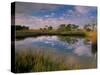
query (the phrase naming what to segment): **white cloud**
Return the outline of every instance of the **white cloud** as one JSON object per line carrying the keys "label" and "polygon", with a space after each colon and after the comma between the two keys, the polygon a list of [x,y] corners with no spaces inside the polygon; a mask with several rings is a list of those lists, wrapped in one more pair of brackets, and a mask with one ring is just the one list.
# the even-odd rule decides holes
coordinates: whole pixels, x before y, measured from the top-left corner
{"label": "white cloud", "polygon": [[76,11],[80,13],[81,14],[87,13],[88,11],[86,7],[80,6],[75,6]]}
{"label": "white cloud", "polygon": [[52,13],[49,14],[44,16],[45,17],[52,17],[56,14],[52,12]]}
{"label": "white cloud", "polygon": [[41,17],[33,16],[22,14],[16,14],[15,24],[18,25],[22,25],[29,26],[31,28],[37,28],[35,29],[45,27],[45,25],[52,26],[55,28],[56,28],[61,24],[67,24],[71,23],[72,24],[77,24],[82,26],[83,25],[85,24],[83,23],[88,23],[89,21],[88,22],[89,19],[88,18],[86,19],[80,17],[80,18],[75,17],[73,18],[68,17],[70,18],[64,18],[64,16],[58,17],[60,18],[49,17],[49,15],[46,15],[46,17]]}
{"label": "white cloud", "polygon": [[[93,11],[95,11],[93,10],[97,8],[92,8],[85,6],[74,6],[73,9],[65,9],[67,10],[63,13],[60,13],[60,15],[58,14],[57,16],[57,13],[59,13],[54,11],[59,8],[60,10],[59,6],[60,8],[60,5],[52,4],[54,5],[50,4],[43,4],[39,3],[41,4],[33,3],[27,3],[19,2],[21,3],[16,3],[16,18],[15,20],[16,24],[25,25],[26,25],[32,28],[37,28],[44,27],[46,25],[50,25],[54,27],[56,27],[61,24],[65,24],[72,23],[77,24],[82,26],[83,25],[86,23],[89,23],[91,19],[96,19],[94,18],[96,17],[92,16],[89,18],[87,14],[88,12]],[[40,16],[42,17],[39,17]]]}
{"label": "white cloud", "polygon": [[76,6],[74,7],[77,13],[82,14],[87,14],[87,16],[89,12],[96,10],[96,7],[92,8],[91,6],[91,8],[87,6]]}
{"label": "white cloud", "polygon": [[46,26],[44,25],[48,25],[49,27],[49,25],[55,27],[55,29],[58,25],[63,24],[67,24],[72,22],[69,20],[67,20],[62,17],[60,19],[58,18],[47,17],[47,18],[42,17],[38,17],[32,16],[21,14],[16,14],[16,18],[15,21],[16,25],[24,25],[28,26],[32,28],[40,28]]}
{"label": "white cloud", "polygon": [[45,17],[50,17],[50,15],[45,15]]}

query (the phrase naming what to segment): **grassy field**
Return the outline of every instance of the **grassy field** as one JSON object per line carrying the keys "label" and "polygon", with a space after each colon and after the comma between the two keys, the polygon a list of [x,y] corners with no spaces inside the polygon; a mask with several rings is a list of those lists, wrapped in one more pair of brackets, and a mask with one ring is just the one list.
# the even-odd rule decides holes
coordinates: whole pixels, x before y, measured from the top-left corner
{"label": "grassy field", "polygon": [[25,31],[22,30],[20,31],[16,31],[16,38],[24,37],[22,38],[27,37],[37,36],[44,35],[55,35],[68,36],[85,36],[86,35],[85,32],[84,32],[80,31],[82,32],[76,31],[72,31],[74,32],[70,31],[65,32],[51,31],[44,31],[46,32],[37,31],[25,30],[27,31],[23,30]]}

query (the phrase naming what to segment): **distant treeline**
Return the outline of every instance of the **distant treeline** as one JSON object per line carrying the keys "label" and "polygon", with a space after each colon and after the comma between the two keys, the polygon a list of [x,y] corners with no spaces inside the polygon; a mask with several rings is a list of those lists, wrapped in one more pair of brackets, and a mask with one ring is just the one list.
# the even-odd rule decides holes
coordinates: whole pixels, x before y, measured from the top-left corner
{"label": "distant treeline", "polygon": [[16,27],[14,28],[17,30],[28,30],[30,28],[26,26],[16,25],[11,25],[12,28]]}
{"label": "distant treeline", "polygon": [[[57,29],[53,28],[52,26],[46,25],[44,25],[46,26],[37,30],[44,31],[53,31],[54,30],[62,32],[65,31],[77,31],[82,30],[91,31],[95,31],[96,29],[96,24],[87,24],[83,26],[83,29],[82,27],[81,29],[79,25],[71,24],[60,24]],[[27,26],[17,25],[13,25],[11,26],[16,28],[16,30],[29,30],[29,27]]]}
{"label": "distant treeline", "polygon": [[[56,30],[61,32],[64,31],[77,31],[82,30],[91,31],[95,31],[96,29],[96,24],[87,24],[83,26],[83,27],[82,29],[79,25],[73,24],[60,24]],[[48,31],[53,30],[55,29],[51,26],[47,25],[46,24],[44,28],[41,28],[39,29],[43,31],[50,30]]]}

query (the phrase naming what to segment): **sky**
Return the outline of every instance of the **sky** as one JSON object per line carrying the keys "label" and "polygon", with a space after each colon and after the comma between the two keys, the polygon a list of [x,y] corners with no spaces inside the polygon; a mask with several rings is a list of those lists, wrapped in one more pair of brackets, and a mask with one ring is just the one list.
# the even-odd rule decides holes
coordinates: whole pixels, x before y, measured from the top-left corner
{"label": "sky", "polygon": [[55,4],[51,4],[35,3],[30,3],[20,2],[16,2],[15,9],[16,13],[15,14],[15,24],[18,25],[22,25],[27,26],[31,29],[36,29],[45,27],[47,24],[47,26],[51,26],[55,28],[56,28],[61,24],[75,24],[80,26],[81,27],[85,25],[85,24],[89,24],[96,23],[97,21],[97,7],[91,6],[82,6],[76,5],[78,6],[74,5],[67,5]]}

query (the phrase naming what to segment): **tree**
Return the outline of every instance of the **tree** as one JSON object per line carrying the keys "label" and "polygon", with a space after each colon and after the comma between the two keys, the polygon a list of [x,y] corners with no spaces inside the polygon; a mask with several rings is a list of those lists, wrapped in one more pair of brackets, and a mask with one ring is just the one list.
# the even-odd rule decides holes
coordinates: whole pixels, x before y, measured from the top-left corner
{"label": "tree", "polygon": [[96,31],[96,24],[92,24],[92,30],[95,31]]}
{"label": "tree", "polygon": [[84,29],[87,31],[91,31],[92,29],[91,30],[91,26],[92,25],[88,24],[84,26]]}
{"label": "tree", "polygon": [[61,24],[58,29],[58,30],[63,31],[67,31],[76,30],[80,27],[78,25],[72,24],[64,25],[66,24]]}
{"label": "tree", "polygon": [[48,30],[52,30],[53,28],[54,27],[50,26],[49,25]]}
{"label": "tree", "polygon": [[65,31],[66,29],[66,25],[65,24],[61,24],[58,28],[59,31]]}
{"label": "tree", "polygon": [[80,27],[78,25],[72,24],[71,30],[72,28],[72,30],[76,30]]}
{"label": "tree", "polygon": [[72,28],[71,24],[69,24],[66,26],[66,30],[71,31]]}
{"label": "tree", "polygon": [[16,30],[28,30],[29,28],[29,27],[18,25],[15,26]]}

